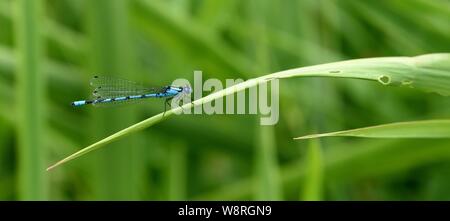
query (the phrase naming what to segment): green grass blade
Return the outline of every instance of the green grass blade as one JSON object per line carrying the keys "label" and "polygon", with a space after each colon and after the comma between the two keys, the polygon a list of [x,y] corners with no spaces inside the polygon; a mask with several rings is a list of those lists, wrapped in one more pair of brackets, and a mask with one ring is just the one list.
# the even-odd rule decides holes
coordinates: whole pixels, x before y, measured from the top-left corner
{"label": "green grass blade", "polygon": [[302,189],[300,199],[302,200],[315,201],[322,200],[323,178],[322,153],[320,144],[319,140],[315,139],[310,141],[306,157],[306,167],[305,180],[304,185]]}
{"label": "green grass blade", "polygon": [[46,152],[46,148],[43,144],[44,127],[44,89],[45,77],[43,74],[41,65],[43,56],[43,41],[41,37],[41,29],[43,2],[39,0],[18,0],[14,6],[16,7],[16,35],[18,64],[17,69],[18,121],[18,186],[19,199],[24,200],[42,200],[46,199],[46,188],[45,175],[43,172]]}
{"label": "green grass blade", "polygon": [[175,111],[180,111],[204,104],[225,96],[233,94],[246,89],[271,80],[295,77],[326,77],[349,78],[377,81],[383,85],[394,86],[405,86],[418,88],[426,91],[435,92],[444,95],[450,95],[450,54],[446,53],[439,54],[430,54],[414,57],[388,57],[350,60],[287,70],[248,80],[244,82],[206,96],[193,102],[171,110],[166,112],[163,117],[163,112],[122,130],[103,139],[73,154],[51,166],[46,170],[49,170],[98,148],[125,136],[149,127],[172,116]]}
{"label": "green grass blade", "polygon": [[426,121],[421,121],[403,122],[387,124],[348,130],[327,133],[308,135],[295,138],[293,139],[307,139],[323,137],[344,136],[358,137],[377,138],[450,138],[450,120],[424,120]]}
{"label": "green grass blade", "polygon": [[429,54],[413,57],[387,57],[375,58],[357,59],[312,66],[284,71],[265,76],[269,78],[310,77],[325,77],[348,78],[377,81],[383,85],[394,86],[401,86],[420,89],[429,92],[434,92],[446,96],[450,95],[450,53],[437,53],[435,54]]}

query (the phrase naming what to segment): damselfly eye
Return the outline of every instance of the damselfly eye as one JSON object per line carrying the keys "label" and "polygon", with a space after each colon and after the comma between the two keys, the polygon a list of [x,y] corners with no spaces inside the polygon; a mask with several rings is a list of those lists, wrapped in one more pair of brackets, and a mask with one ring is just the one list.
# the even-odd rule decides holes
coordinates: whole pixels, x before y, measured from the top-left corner
{"label": "damselfly eye", "polygon": [[188,86],[184,86],[183,89],[184,92],[190,94],[192,91],[192,89]]}

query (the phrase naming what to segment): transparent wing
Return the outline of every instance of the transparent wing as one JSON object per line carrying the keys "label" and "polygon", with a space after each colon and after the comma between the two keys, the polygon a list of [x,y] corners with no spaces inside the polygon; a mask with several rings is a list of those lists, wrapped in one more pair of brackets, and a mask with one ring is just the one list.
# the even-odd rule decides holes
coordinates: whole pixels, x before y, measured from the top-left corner
{"label": "transparent wing", "polygon": [[93,94],[93,98],[98,99],[114,98],[117,97],[126,96],[139,95],[151,93],[155,93],[163,90],[163,87],[154,88],[150,88],[146,87],[141,84],[131,81],[119,78],[112,77],[106,76],[94,76],[90,82],[91,86],[95,87]]}

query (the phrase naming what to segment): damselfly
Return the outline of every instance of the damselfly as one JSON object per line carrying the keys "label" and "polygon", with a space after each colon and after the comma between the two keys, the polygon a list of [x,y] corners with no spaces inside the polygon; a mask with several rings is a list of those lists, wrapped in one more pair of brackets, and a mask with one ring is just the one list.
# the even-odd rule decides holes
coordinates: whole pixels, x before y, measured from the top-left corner
{"label": "damselfly", "polygon": [[89,100],[72,101],[72,106],[81,106],[91,104],[95,106],[98,105],[115,104],[133,101],[139,101],[148,98],[165,98],[164,113],[168,104],[170,106],[169,102],[173,99],[177,103],[185,96],[189,96],[192,90],[188,85],[184,86],[173,86],[171,85],[162,87],[152,88],[146,87],[140,84],[127,80],[118,78],[102,76],[94,76],[89,83],[95,88],[93,92],[93,98]]}

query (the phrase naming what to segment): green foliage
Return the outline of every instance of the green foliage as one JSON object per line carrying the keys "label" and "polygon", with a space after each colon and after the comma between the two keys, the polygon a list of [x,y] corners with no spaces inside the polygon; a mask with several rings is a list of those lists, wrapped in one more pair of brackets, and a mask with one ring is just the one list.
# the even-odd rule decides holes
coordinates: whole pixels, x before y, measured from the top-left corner
{"label": "green foliage", "polygon": [[[447,175],[450,156],[448,139],[409,139],[414,138],[447,137],[447,122],[450,116],[450,102],[445,95],[449,95],[450,3],[446,0],[317,1],[313,0],[260,1],[210,0],[159,1],[147,0],[114,1],[64,0],[2,0],[0,7],[0,199],[100,200],[105,199],[219,199],[356,200],[450,199]],[[154,86],[168,84],[178,78],[192,79],[192,70],[202,70],[205,78],[243,78],[244,83],[193,102],[196,106],[276,78],[280,79],[280,123],[264,129],[255,123],[255,117],[246,115],[183,115],[170,119],[175,109],[162,116],[163,104],[158,101],[116,108],[72,108],[69,102],[90,97],[89,78],[97,74],[118,76]],[[325,131],[337,131],[351,128],[361,129],[328,133],[324,135],[356,135],[398,139],[368,139],[339,137],[305,142],[293,141],[291,137]],[[56,165],[84,156],[71,163],[48,172],[42,167],[74,152]],[[364,128],[386,122],[403,122]],[[100,151],[90,152],[101,147],[108,147]],[[182,108],[193,108],[188,104]]]}

